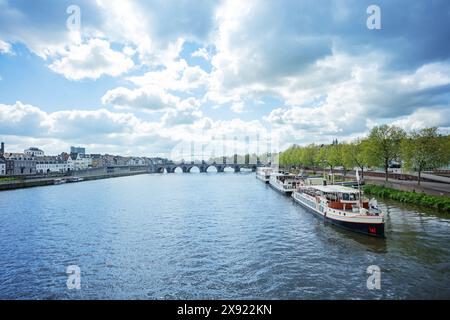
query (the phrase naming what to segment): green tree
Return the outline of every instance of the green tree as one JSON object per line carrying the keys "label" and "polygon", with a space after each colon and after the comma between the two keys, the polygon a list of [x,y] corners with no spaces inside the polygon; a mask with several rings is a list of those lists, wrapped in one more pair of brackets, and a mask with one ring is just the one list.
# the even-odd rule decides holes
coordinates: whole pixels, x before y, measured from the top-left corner
{"label": "green tree", "polygon": [[279,155],[279,164],[280,166],[284,166],[286,163],[286,159],[285,152],[281,152]]}
{"label": "green tree", "polygon": [[310,144],[303,149],[302,156],[302,162],[305,167],[309,167],[310,168],[315,172],[317,165],[318,165],[317,160],[318,146],[314,144]]}
{"label": "green tree", "polygon": [[343,164],[342,158],[342,154],[341,149],[342,151],[342,145],[340,144],[334,144],[327,146],[327,151],[326,158],[327,156],[326,162],[327,162],[329,167],[330,167],[331,174],[333,174],[333,170],[334,168]]}
{"label": "green tree", "polygon": [[328,150],[326,145],[322,145],[320,146],[319,146],[316,153],[315,154],[315,158],[314,160],[317,164],[319,166],[323,169],[325,175],[325,170],[328,165],[327,158],[327,156]]}
{"label": "green tree", "polygon": [[343,166],[346,168],[351,168],[358,167],[361,172],[361,179],[364,179],[364,169],[368,167],[369,163],[369,150],[370,142],[366,139],[357,139],[351,143],[343,145],[342,155],[343,159]]}
{"label": "green tree", "polygon": [[354,166],[356,166],[351,163],[349,163],[347,154],[349,150],[350,144],[346,143],[342,143],[341,146],[340,150],[341,154],[341,164],[343,168],[343,176],[344,180],[347,174],[347,170],[353,168]]}
{"label": "green tree", "polygon": [[376,166],[383,167],[385,174],[385,180],[388,181],[388,174],[389,164],[393,161],[399,159],[400,153],[400,144],[405,136],[405,131],[396,126],[383,125],[372,128],[368,138],[369,143],[368,152],[370,164]]}
{"label": "green tree", "polygon": [[333,169],[337,166],[342,165],[341,145],[337,144],[332,144],[330,145],[321,145],[317,150],[315,154],[315,160],[317,164],[323,168],[324,172],[326,168],[330,168],[331,174],[333,174]]}
{"label": "green tree", "polygon": [[298,147],[293,150],[293,155],[294,163],[297,167],[304,166],[303,159],[302,160],[304,147]]}
{"label": "green tree", "polygon": [[440,136],[436,127],[433,127],[411,132],[402,142],[401,147],[401,155],[406,169],[416,171],[418,174],[418,185],[420,185],[421,179],[421,173],[425,170],[437,169],[440,166],[449,162],[448,153],[446,150],[445,140]]}

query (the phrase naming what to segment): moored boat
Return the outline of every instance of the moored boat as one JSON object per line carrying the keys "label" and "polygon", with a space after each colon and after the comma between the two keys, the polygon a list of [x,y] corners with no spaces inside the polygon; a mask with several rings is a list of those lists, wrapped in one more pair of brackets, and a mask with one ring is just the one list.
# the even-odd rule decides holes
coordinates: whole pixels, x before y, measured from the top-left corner
{"label": "moored boat", "polygon": [[266,183],[269,183],[271,172],[272,174],[273,169],[269,167],[258,167],[256,171],[256,178]]}
{"label": "moored boat", "polygon": [[79,182],[85,180],[81,177],[71,177],[67,179],[67,182]]}
{"label": "moored boat", "polygon": [[54,185],[58,185],[66,183],[66,180],[64,179],[54,179],[53,181]]}
{"label": "moored boat", "polygon": [[270,176],[269,183],[271,187],[272,187],[276,190],[286,195],[291,195],[297,188],[300,185],[301,181],[297,176],[289,174],[279,173],[272,173]]}
{"label": "moored boat", "polygon": [[308,185],[304,184],[291,194],[293,199],[300,204],[333,224],[346,229],[372,236],[384,237],[384,214],[379,208],[375,199],[370,200],[363,198],[360,190],[338,185]]}

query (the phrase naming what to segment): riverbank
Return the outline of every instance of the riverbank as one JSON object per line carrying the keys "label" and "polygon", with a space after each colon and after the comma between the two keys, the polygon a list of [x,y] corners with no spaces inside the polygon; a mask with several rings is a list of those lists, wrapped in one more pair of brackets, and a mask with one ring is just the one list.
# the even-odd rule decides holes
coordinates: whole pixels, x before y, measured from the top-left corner
{"label": "riverbank", "polygon": [[402,191],[406,191],[420,193],[424,193],[429,195],[438,196],[445,196],[450,197],[450,184],[446,183],[438,182],[422,182],[419,186],[416,181],[390,179],[386,182],[384,178],[377,177],[365,176],[364,180],[366,184],[381,186]]}
{"label": "riverbank", "polygon": [[385,198],[395,200],[403,203],[407,203],[419,205],[439,210],[450,214],[450,198],[446,196],[427,195],[429,194],[415,192],[398,190],[382,186],[372,185],[366,185],[362,188],[367,195],[373,195],[381,198]]}
{"label": "riverbank", "polygon": [[[0,191],[12,190],[17,189],[44,186],[54,185],[54,179],[61,179],[70,178],[65,176],[60,177],[56,177],[36,179],[26,179],[22,180],[18,179],[14,180],[6,180],[0,181]],[[93,180],[106,179],[120,177],[138,175],[143,174],[147,174],[149,171],[131,171],[127,172],[108,173],[92,174],[87,175],[85,174],[76,175],[84,179],[80,182]]]}

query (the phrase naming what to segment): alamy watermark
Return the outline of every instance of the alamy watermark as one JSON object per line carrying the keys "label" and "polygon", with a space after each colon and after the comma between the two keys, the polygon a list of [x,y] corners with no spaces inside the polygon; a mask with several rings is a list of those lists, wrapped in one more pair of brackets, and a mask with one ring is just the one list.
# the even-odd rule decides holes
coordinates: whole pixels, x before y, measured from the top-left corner
{"label": "alamy watermark", "polygon": [[68,276],[66,283],[68,289],[71,290],[75,289],[80,291],[81,287],[81,270],[79,266],[75,265],[69,265],[66,270],[66,272]]}
{"label": "alamy watermark", "polygon": [[79,6],[77,5],[71,5],[67,7],[66,12],[69,16],[66,21],[66,26],[69,31],[74,32],[79,32],[81,27],[81,10]]}
{"label": "alamy watermark", "polygon": [[366,11],[369,16],[366,21],[366,25],[369,30],[380,30],[381,28],[381,10],[379,6],[377,5],[372,5],[368,6]]}
{"label": "alamy watermark", "polygon": [[222,164],[254,165],[265,164],[278,165],[278,158],[280,147],[280,139],[277,135],[261,129],[258,133],[248,134],[234,134],[230,135],[209,133],[207,134],[197,134],[197,139],[194,138],[189,141],[184,141],[177,144],[173,147],[167,156],[176,163],[180,162],[189,163],[200,164],[204,162]]}
{"label": "alamy watermark", "polygon": [[375,265],[370,265],[367,269],[367,273],[371,275],[368,278],[366,283],[367,289],[372,290],[380,290],[381,288],[381,270],[379,266]]}

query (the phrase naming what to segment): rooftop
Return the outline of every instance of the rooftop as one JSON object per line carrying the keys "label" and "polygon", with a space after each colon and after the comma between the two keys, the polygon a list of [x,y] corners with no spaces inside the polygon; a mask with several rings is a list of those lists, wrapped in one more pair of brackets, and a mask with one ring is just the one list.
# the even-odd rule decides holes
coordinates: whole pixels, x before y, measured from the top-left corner
{"label": "rooftop", "polygon": [[353,188],[337,185],[329,185],[325,186],[310,186],[313,188],[319,190],[323,192],[330,193],[359,193],[359,190]]}

